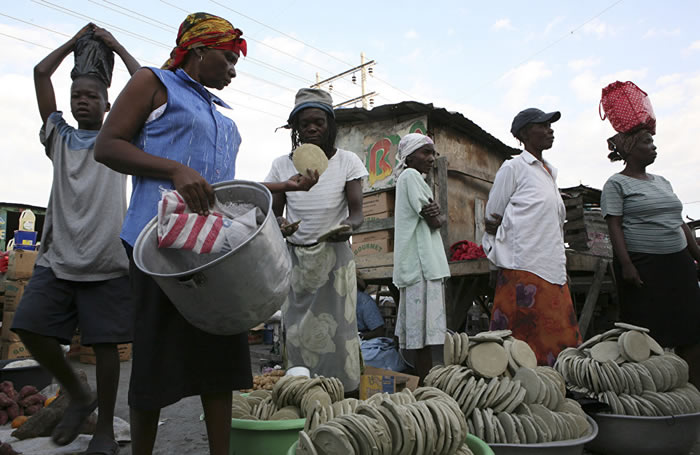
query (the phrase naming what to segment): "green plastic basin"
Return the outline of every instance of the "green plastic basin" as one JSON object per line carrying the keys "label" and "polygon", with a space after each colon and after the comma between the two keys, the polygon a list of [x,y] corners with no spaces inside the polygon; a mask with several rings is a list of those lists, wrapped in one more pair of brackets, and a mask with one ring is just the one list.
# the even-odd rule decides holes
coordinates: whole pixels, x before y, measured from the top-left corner
{"label": "green plastic basin", "polygon": [[238,419],[232,419],[229,455],[249,455],[254,454],[277,455],[285,455],[292,444],[298,440],[299,431],[304,429],[305,419],[301,419],[270,421],[261,421]]}
{"label": "green plastic basin", "polygon": [[[486,443],[475,436],[468,434],[466,440],[468,446],[474,455],[494,455],[494,453],[490,447]],[[289,449],[286,453],[286,455],[296,455],[296,449],[298,444],[298,440],[295,440]]]}

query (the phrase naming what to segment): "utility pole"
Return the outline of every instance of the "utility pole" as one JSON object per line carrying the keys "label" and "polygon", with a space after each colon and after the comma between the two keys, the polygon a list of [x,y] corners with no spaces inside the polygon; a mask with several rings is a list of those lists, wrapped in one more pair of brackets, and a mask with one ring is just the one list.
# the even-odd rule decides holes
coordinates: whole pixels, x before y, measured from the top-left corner
{"label": "utility pole", "polygon": [[370,103],[367,101],[372,97],[376,96],[378,93],[374,91],[367,93],[366,89],[367,75],[373,73],[373,66],[377,64],[374,60],[366,61],[364,52],[362,52],[360,65],[332,76],[324,80],[320,80],[319,73],[316,73],[316,83],[311,86],[311,88],[321,88],[321,85],[328,84],[349,74],[354,73],[359,70],[361,73],[361,95],[359,96],[339,103],[333,106],[336,108],[352,104],[361,100],[363,108],[368,109]]}

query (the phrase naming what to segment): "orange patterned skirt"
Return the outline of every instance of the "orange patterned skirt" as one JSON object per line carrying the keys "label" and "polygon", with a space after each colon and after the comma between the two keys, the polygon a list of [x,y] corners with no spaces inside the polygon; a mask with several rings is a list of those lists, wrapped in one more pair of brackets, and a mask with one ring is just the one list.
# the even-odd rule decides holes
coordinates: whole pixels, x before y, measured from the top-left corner
{"label": "orange patterned skirt", "polygon": [[512,331],[514,337],[527,342],[535,352],[539,365],[553,365],[559,352],[568,347],[578,346],[582,340],[568,285],[553,284],[528,271],[501,269],[499,272],[490,324],[490,330],[508,329]]}

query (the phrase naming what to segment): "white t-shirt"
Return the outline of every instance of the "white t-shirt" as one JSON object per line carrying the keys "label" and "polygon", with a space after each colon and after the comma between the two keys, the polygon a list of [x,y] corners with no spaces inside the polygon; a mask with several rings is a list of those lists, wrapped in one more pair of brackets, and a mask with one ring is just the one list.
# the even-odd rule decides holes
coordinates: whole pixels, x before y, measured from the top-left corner
{"label": "white t-shirt", "polygon": [[[347,218],[349,214],[345,188],[346,182],[364,177],[368,175],[366,168],[358,156],[347,150],[338,149],[329,161],[327,170],[322,174],[317,184],[307,192],[302,191],[286,192],[286,217],[289,222],[302,221],[298,229],[289,239],[292,243],[306,245],[316,243],[319,236],[340,223]],[[270,172],[264,181],[273,182],[285,181],[299,173],[294,166],[289,154],[274,159]]]}

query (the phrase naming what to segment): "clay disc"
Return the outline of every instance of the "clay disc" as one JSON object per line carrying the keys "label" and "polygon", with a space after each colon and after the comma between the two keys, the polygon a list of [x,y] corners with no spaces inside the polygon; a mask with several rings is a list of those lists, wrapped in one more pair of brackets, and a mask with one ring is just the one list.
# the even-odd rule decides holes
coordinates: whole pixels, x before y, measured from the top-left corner
{"label": "clay disc", "polygon": [[327,157],[321,148],[313,144],[302,144],[293,151],[292,158],[294,166],[299,173],[303,175],[307,175],[307,169],[318,170],[319,176],[324,173],[328,166],[328,159]]}
{"label": "clay disc", "polygon": [[330,237],[340,233],[349,232],[352,228],[348,225],[339,225],[332,228],[326,232],[324,233],[318,238],[318,242],[322,242],[326,241]]}
{"label": "clay disc", "polygon": [[599,362],[605,362],[608,360],[614,361],[620,354],[620,352],[617,341],[604,341],[594,345],[591,349],[591,357],[595,360]]}
{"label": "clay disc", "polygon": [[530,346],[525,342],[521,340],[515,339],[510,346],[510,352],[512,356],[514,361],[520,366],[534,369],[537,365],[537,361],[536,356],[534,352]]}
{"label": "clay disc", "polygon": [[625,334],[623,341],[623,348],[626,355],[632,361],[640,362],[649,358],[650,354],[650,348],[647,339],[643,333],[636,331],[630,331]]}
{"label": "clay disc", "polygon": [[506,371],[508,364],[508,357],[504,348],[496,342],[484,342],[472,347],[469,354],[468,360],[473,370],[483,377],[492,378],[502,374]]}

